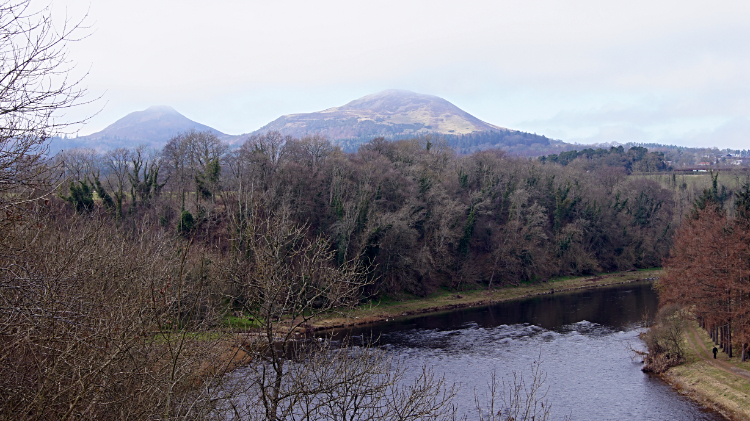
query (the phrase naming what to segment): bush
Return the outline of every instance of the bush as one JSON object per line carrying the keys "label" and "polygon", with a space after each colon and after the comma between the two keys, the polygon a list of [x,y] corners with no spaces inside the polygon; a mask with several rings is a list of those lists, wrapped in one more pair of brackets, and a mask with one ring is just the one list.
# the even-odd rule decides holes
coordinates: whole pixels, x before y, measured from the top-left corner
{"label": "bush", "polygon": [[684,323],[679,306],[675,305],[668,305],[661,308],[658,312],[653,324],[647,332],[640,335],[646,344],[648,351],[645,355],[643,371],[648,372],[661,373],[665,371],[669,368],[680,364],[684,359],[684,351],[682,345]]}
{"label": "bush", "polygon": [[193,231],[195,227],[195,220],[192,214],[188,210],[183,210],[181,213],[177,228],[178,233],[182,235],[186,235]]}

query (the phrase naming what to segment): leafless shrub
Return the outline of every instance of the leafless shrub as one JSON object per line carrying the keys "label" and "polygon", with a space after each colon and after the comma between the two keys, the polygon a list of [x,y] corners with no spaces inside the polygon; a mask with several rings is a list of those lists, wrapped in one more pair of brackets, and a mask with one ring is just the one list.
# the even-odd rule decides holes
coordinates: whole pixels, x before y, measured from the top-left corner
{"label": "leafless shrub", "polygon": [[[136,234],[124,234],[103,219],[86,216],[47,215],[42,208],[8,230],[0,251],[0,407],[0,419],[64,419],[81,418],[104,419],[143,419],[155,416],[166,419],[208,410],[195,407],[195,395],[227,369],[216,362],[216,357],[227,345],[220,332],[211,332],[217,322],[217,307],[207,276],[208,264],[193,251],[146,227]],[[213,367],[206,366],[206,361],[214,361]]]}
{"label": "leafless shrub", "polygon": [[49,138],[77,122],[64,122],[59,118],[63,111],[84,103],[85,90],[81,85],[82,80],[70,78],[72,66],[67,56],[68,43],[77,41],[86,29],[82,21],[65,20],[61,25],[55,26],[49,8],[34,10],[30,0],[2,0],[0,4],[0,104],[0,209],[23,201],[27,197],[23,194],[46,183],[54,174],[46,164],[45,154]]}
{"label": "leafless shrub", "polygon": [[438,377],[428,369],[424,368],[412,379],[407,381],[406,367],[385,351],[369,347],[333,346],[330,341],[303,341],[293,343],[294,355],[285,361],[283,377],[279,375],[278,366],[272,363],[252,364],[237,372],[235,386],[225,388],[226,399],[222,415],[227,419],[272,420],[293,419],[316,420],[448,420],[456,414],[450,403],[455,394],[455,388],[448,386],[443,378]]}
{"label": "leafless shrub", "polygon": [[[551,405],[547,398],[548,389],[545,385],[547,375],[541,368],[541,362],[539,358],[531,364],[531,371],[529,380],[517,372],[512,372],[512,380],[498,380],[495,370],[491,374],[485,403],[481,399],[479,394],[475,391],[475,403],[480,421],[545,421],[551,418]],[[564,419],[569,420],[569,415]]]}
{"label": "leafless shrub", "polygon": [[642,340],[645,342],[648,352],[647,353],[639,352],[644,358],[644,362],[643,371],[648,372],[661,373],[665,371],[669,368],[680,364],[684,358],[684,351],[682,343],[684,328],[684,322],[679,306],[672,304],[660,308],[653,323],[648,330],[640,335]]}

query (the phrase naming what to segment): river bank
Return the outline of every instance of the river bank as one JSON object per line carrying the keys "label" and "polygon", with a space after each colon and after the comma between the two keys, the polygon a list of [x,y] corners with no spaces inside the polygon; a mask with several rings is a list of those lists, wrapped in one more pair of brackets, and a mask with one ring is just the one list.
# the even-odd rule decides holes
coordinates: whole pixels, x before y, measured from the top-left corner
{"label": "river bank", "polygon": [[660,276],[661,272],[659,268],[582,277],[554,279],[540,284],[523,285],[490,290],[478,290],[455,292],[442,291],[425,297],[400,301],[392,300],[383,300],[367,303],[345,312],[325,316],[318,319],[310,325],[314,331],[355,326],[386,321],[394,318],[453,310],[463,308],[484,306],[515,299],[587,289],[654,279]]}
{"label": "river bank", "polygon": [[651,281],[641,281],[510,300],[495,304],[398,318],[390,321],[334,330],[326,333],[335,341],[350,338],[355,345],[372,338],[377,338],[377,344],[416,374],[425,364],[449,382],[461,384],[461,391],[452,403],[471,419],[476,419],[474,391],[486,389],[489,373],[494,372],[506,379],[513,373],[527,373],[532,361],[542,361],[547,380],[549,404],[554,409],[555,419],[571,413],[575,419],[620,419],[678,421],[688,420],[721,421],[726,419],[715,411],[707,411],[659,378],[641,372],[642,364],[632,359],[631,348],[640,346],[639,335],[643,314],[656,314],[658,298]]}
{"label": "river bank", "polygon": [[684,337],[685,355],[686,362],[670,369],[661,377],[682,394],[705,406],[717,410],[730,420],[750,420],[750,361],[740,362],[738,357],[730,358],[725,354],[720,352],[714,361],[710,351],[713,347],[713,343],[705,330],[701,329],[694,320],[687,321]]}

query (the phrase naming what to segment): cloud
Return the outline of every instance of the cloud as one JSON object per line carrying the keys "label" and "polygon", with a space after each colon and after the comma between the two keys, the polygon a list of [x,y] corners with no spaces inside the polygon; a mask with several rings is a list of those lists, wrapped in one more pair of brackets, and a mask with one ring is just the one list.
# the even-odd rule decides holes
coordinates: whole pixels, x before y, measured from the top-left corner
{"label": "cloud", "polygon": [[109,2],[102,0],[58,0],[52,8],[75,17],[89,9],[95,27],[92,36],[72,46],[70,58],[91,71],[86,83],[94,94],[105,92],[108,106],[86,129],[95,132],[128,112],[155,104],[169,104],[202,122],[228,133],[252,130],[283,114],[324,109],[385,88],[402,88],[441,96],[490,123],[571,139],[645,136],[652,139],[679,139],[682,135],[715,131],[729,121],[749,114],[750,70],[750,26],[746,25],[750,2],[647,1],[605,2],[592,0],[511,2],[395,1],[362,2],[336,1],[243,2],[229,0],[210,5],[196,0]]}
{"label": "cloud", "polygon": [[728,148],[750,150],[750,119],[745,117],[737,117],[713,129],[707,130],[694,130],[678,137],[664,138],[661,143],[672,144],[676,144],[695,147],[715,147],[720,145],[721,148],[730,147]]}

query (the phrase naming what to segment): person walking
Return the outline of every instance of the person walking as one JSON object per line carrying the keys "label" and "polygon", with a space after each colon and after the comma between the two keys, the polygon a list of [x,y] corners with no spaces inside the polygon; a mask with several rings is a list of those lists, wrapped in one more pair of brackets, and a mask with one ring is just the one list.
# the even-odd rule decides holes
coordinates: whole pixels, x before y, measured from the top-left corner
{"label": "person walking", "polygon": [[712,350],[713,352],[714,359],[716,359],[718,350],[716,346],[714,346]]}

